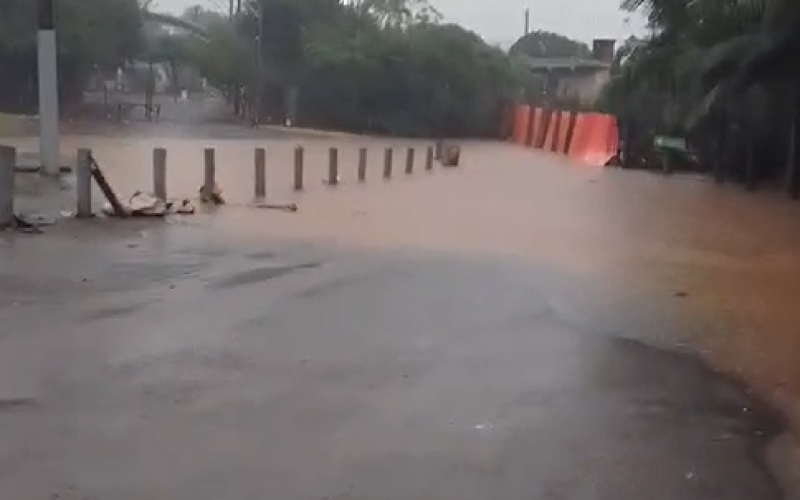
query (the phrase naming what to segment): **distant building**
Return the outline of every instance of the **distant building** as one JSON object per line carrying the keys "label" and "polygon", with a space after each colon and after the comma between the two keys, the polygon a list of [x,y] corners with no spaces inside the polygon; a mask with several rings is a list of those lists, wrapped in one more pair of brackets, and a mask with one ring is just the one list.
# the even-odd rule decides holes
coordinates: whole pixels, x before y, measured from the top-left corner
{"label": "distant building", "polygon": [[589,59],[571,58],[556,58],[519,56],[527,67],[535,86],[539,86],[542,98],[548,100],[569,100],[578,101],[584,104],[591,104],[595,102],[606,84],[610,81],[612,64],[614,59],[616,41],[609,39],[598,39],[593,41],[593,57]]}

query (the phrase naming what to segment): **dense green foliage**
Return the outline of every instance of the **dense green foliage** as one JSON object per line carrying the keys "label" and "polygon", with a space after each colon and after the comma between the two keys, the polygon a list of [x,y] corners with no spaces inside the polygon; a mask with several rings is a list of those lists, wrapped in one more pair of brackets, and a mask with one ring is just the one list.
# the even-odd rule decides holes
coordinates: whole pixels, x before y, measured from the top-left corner
{"label": "dense green foliage", "polygon": [[800,66],[797,62],[800,55],[800,3],[796,0],[624,0],[623,9],[644,12],[649,19],[649,33],[645,38],[628,40],[619,51],[615,79],[607,90],[604,106],[622,117],[625,133],[631,145],[648,141],[648,132],[655,131],[689,134],[705,165],[714,169],[720,179],[726,175],[746,179],[751,186],[759,179],[769,178],[782,179],[794,194],[798,190],[797,147],[799,143],[797,121],[800,116]]}
{"label": "dense green foliage", "polygon": [[[237,33],[244,40],[258,40],[258,11],[262,13],[262,87],[261,112],[263,117],[277,121],[292,117],[297,124],[399,135],[497,135],[502,111],[518,92],[521,76],[503,52],[487,45],[476,35],[458,26],[438,24],[439,14],[424,1],[370,0],[345,4],[337,0],[250,0],[236,22]],[[255,61],[256,47],[254,43],[249,52],[245,49],[245,60]],[[250,83],[256,80],[256,75],[245,75],[240,81]],[[230,72],[221,72],[216,76],[219,84]],[[251,71],[259,66],[254,63],[242,70]]]}
{"label": "dense green foliage", "polygon": [[[150,13],[147,0],[58,0],[57,7],[60,48],[60,70],[63,98],[70,102],[79,101],[82,85],[94,69],[112,69],[136,62],[166,63],[174,76],[181,65],[197,67],[211,84],[225,91],[238,108],[259,114],[263,121],[283,122],[287,117],[301,125],[400,135],[435,135],[496,136],[503,111],[519,94],[522,75],[505,53],[484,43],[478,36],[456,25],[440,24],[441,15],[424,0],[243,0],[232,17],[193,6],[178,19]],[[4,13],[0,20],[0,63],[5,77],[0,83],[0,109],[33,110],[36,103],[35,4],[28,0],[4,0]],[[160,26],[166,24],[178,29],[167,30]]]}
{"label": "dense green foliage", "polygon": [[[136,0],[58,0],[56,14],[59,25],[59,69],[62,98],[69,100],[80,94],[84,77],[93,67],[113,66],[136,55],[142,49],[140,7]],[[0,105],[7,110],[28,110],[35,105],[36,87],[36,29],[37,25],[36,2],[29,0],[2,0],[2,14],[0,18],[0,66],[2,73],[0,80]]]}

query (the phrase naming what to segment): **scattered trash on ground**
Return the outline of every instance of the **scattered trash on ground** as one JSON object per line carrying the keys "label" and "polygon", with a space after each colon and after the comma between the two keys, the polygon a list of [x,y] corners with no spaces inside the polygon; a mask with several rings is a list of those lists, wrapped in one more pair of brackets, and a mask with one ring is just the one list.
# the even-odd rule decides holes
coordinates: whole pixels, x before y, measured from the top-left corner
{"label": "scattered trash on ground", "polygon": [[[196,210],[195,206],[187,199],[180,200],[176,202],[169,202],[158,198],[152,194],[139,191],[137,191],[125,202],[120,202],[122,208],[126,217],[164,217],[171,214],[181,214],[183,215],[194,214]],[[117,216],[118,212],[110,203],[106,203],[103,208],[103,213],[109,216]]]}
{"label": "scattered trash on ground", "polygon": [[9,231],[16,231],[28,234],[42,234],[41,226],[34,221],[29,220],[29,216],[25,216],[18,214],[14,214],[13,219],[11,223],[0,228]]}
{"label": "scattered trash on ground", "polygon": [[441,162],[443,166],[448,167],[457,167],[460,162],[460,158],[461,150],[459,146],[455,145],[445,145]]}
{"label": "scattered trash on ground", "polygon": [[225,204],[225,200],[222,196],[222,191],[217,184],[214,184],[213,189],[209,193],[205,186],[201,186],[199,190],[200,198],[201,203],[208,204],[220,205]]}

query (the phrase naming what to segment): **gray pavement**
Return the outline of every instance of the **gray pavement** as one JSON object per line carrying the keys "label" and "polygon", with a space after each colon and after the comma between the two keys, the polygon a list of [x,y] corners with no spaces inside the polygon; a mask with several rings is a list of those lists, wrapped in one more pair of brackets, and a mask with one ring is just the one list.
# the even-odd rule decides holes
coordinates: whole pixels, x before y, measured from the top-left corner
{"label": "gray pavement", "polygon": [[4,237],[0,242],[0,493],[2,500],[60,499],[169,500],[269,499],[402,500],[673,500],[771,500],[781,496],[761,461],[761,447],[779,430],[778,423],[742,390],[676,347],[664,304],[626,291],[623,286],[555,266],[506,257],[405,248],[358,248],[307,240],[232,237],[204,217],[163,226],[146,223],[80,225],[64,222],[41,237]]}

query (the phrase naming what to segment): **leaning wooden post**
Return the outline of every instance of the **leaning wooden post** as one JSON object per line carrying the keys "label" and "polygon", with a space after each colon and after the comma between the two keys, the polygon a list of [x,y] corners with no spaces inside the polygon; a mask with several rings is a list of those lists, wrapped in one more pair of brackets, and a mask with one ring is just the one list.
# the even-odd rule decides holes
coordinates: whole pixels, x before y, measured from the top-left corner
{"label": "leaning wooden post", "polygon": [[434,156],[434,150],[432,146],[428,146],[426,149],[425,168],[426,171],[430,171],[433,170]]}
{"label": "leaning wooden post", "polygon": [[153,151],[153,191],[156,198],[163,200],[167,200],[167,186],[166,175],[167,153],[166,148],[155,148]]}
{"label": "leaning wooden post", "polygon": [[334,186],[338,185],[339,181],[338,164],[338,148],[332,146],[329,150],[329,156],[328,175],[327,184],[330,186]]}
{"label": "leaning wooden post", "polygon": [[414,165],[415,157],[415,149],[412,147],[408,147],[406,156],[405,175],[409,175],[413,174]]}
{"label": "leaning wooden post", "polygon": [[303,182],[304,172],[304,150],[302,146],[296,146],[294,153],[294,191],[302,191],[304,188]]}
{"label": "leaning wooden post", "polygon": [[359,182],[366,182],[367,160],[367,148],[360,148],[359,153],[357,176]]}
{"label": "leaning wooden post", "polygon": [[92,152],[88,149],[80,149],[77,151],[76,164],[76,198],[77,202],[76,209],[76,216],[79,218],[89,218],[93,216],[92,209]]}
{"label": "leaning wooden post", "polygon": [[390,179],[392,175],[393,151],[392,147],[386,147],[384,154],[384,164],[383,175],[384,179]]}
{"label": "leaning wooden post", "polygon": [[266,152],[264,148],[256,148],[254,155],[254,193],[256,199],[262,199],[266,198]]}
{"label": "leaning wooden post", "polygon": [[8,146],[0,146],[0,228],[11,226],[14,222],[14,192],[15,188],[14,183],[15,179],[16,159],[16,149]]}
{"label": "leaning wooden post", "polygon": [[216,167],[215,154],[215,148],[206,148],[204,152],[204,172],[203,195],[210,198],[214,195],[216,183],[215,176]]}

